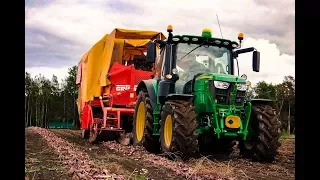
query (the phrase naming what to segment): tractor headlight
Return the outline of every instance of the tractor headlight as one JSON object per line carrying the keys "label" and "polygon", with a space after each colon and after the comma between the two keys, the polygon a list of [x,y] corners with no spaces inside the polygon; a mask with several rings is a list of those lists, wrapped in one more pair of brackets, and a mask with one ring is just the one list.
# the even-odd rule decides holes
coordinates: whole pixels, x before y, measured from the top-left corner
{"label": "tractor headlight", "polygon": [[229,87],[230,83],[221,81],[214,81],[214,86],[219,89],[227,89]]}
{"label": "tractor headlight", "polygon": [[178,70],[175,68],[173,69],[172,70],[173,75],[174,74],[178,74]]}
{"label": "tractor headlight", "polygon": [[245,84],[237,84],[237,90],[242,91],[246,91],[247,87],[247,85]]}
{"label": "tractor headlight", "polygon": [[172,75],[171,74],[167,74],[165,77],[168,79],[171,79],[172,77]]}

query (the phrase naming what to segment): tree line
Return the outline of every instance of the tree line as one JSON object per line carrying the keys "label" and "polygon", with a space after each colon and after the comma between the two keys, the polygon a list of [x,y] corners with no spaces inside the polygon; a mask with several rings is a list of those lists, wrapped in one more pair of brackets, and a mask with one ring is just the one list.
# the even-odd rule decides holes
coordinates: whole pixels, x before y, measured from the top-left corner
{"label": "tree line", "polygon": [[[25,74],[25,126],[36,126],[48,128],[48,122],[66,122],[73,123],[75,128],[79,128],[79,119],[78,110],[76,102],[78,96],[77,87],[75,83],[76,80],[77,66],[74,66],[70,68],[69,67],[67,76],[59,83],[57,76],[53,75],[51,80],[40,74],[33,77],[27,71]],[[283,130],[289,133],[294,133],[295,111],[295,78],[289,75],[284,77],[283,82],[278,84],[274,84],[261,81],[249,88],[247,95],[250,98],[261,98],[270,99],[274,101],[279,113],[283,126]]]}
{"label": "tree line", "polygon": [[282,82],[283,83],[276,84],[268,83],[264,81],[259,81],[256,85],[249,89],[247,96],[250,98],[255,98],[270,99],[274,101],[275,102],[275,106],[278,111],[283,125],[283,129],[286,133],[290,134],[295,132],[295,79],[294,77],[289,75],[290,76],[285,76]]}
{"label": "tree line", "polygon": [[73,123],[75,127],[79,127],[78,112],[76,101],[78,96],[77,88],[75,82],[76,80],[77,66],[72,66],[74,67],[68,69],[68,74],[60,83],[57,76],[53,75],[52,80],[48,79],[41,74],[31,77],[30,73],[26,72],[25,75],[25,126],[37,126],[45,128],[48,128],[48,122],[66,122]]}

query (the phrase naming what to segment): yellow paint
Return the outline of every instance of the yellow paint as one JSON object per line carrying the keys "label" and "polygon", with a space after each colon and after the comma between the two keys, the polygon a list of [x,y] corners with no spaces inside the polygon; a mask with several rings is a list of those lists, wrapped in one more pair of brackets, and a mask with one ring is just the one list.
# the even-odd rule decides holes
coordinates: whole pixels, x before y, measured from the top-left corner
{"label": "yellow paint", "polygon": [[209,28],[205,28],[201,31],[204,33],[212,33],[212,30]]}
{"label": "yellow paint", "polygon": [[[240,126],[240,117],[236,116],[227,116],[225,120],[225,125],[229,128],[239,128]],[[228,122],[231,121],[232,121],[232,123]]]}
{"label": "yellow paint", "polygon": [[145,110],[145,106],[144,102],[140,102],[139,106],[138,107],[136,118],[136,136],[138,141],[141,141],[143,137],[144,133],[145,122],[146,114]]}
{"label": "yellow paint", "polygon": [[212,76],[199,76],[201,77],[197,77],[196,80],[205,79],[212,78]]}
{"label": "yellow paint", "polygon": [[163,131],[164,135],[165,144],[168,148],[171,144],[172,138],[173,129],[173,125],[172,123],[173,123],[171,115],[168,115],[166,118],[164,126],[164,133]]}

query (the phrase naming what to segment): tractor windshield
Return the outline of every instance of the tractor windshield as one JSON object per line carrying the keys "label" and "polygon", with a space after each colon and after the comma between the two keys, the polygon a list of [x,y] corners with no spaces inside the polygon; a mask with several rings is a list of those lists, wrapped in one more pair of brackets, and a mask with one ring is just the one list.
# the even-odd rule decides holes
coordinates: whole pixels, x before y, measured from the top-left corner
{"label": "tractor windshield", "polygon": [[180,83],[185,83],[193,79],[194,76],[200,73],[212,73],[231,74],[230,67],[231,59],[230,50],[224,47],[222,47],[203,45],[199,46],[199,44],[195,44],[179,43],[177,46],[176,56],[177,55],[176,63],[178,71]]}

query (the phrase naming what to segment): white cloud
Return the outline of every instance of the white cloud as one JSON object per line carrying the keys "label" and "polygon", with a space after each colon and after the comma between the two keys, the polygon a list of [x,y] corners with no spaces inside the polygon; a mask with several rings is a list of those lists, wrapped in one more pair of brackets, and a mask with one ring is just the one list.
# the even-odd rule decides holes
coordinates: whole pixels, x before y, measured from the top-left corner
{"label": "white cloud", "polygon": [[260,53],[260,72],[252,72],[252,53],[240,54],[238,59],[240,70],[240,74],[246,74],[251,82],[255,84],[259,81],[263,81],[275,83],[282,83],[284,76],[289,76],[287,75],[295,76],[295,56],[291,56],[287,54],[281,54],[276,44],[268,42],[268,40],[260,39],[257,40],[249,37],[244,40],[243,48],[250,47],[255,47]]}
{"label": "white cloud", "polygon": [[25,71],[29,73],[30,73],[31,77],[35,78],[34,77],[40,74],[46,78],[50,80],[52,79],[53,75],[57,76],[57,77],[60,83],[62,79],[64,79],[68,74],[68,68],[71,68],[69,67],[56,68],[44,67],[34,67],[30,68],[26,68]]}
{"label": "white cloud", "polygon": [[[84,0],[79,3],[79,1],[73,0],[68,1],[58,0],[46,6],[26,8],[26,17],[25,21],[26,27],[41,30],[61,38],[72,41],[82,49],[88,49],[102,37],[117,27],[121,28],[142,29],[156,30],[164,32],[168,24],[172,24],[176,34],[201,34],[201,30],[206,27],[212,28],[214,36],[220,37],[220,32],[216,17],[216,13],[218,14],[224,38],[236,40],[238,32],[244,32],[245,36],[244,47],[253,46],[257,48],[261,53],[261,69],[260,73],[254,73],[251,69],[251,55],[240,55],[239,59],[240,69],[240,73],[246,73],[249,79],[254,83],[261,80],[274,83],[281,82],[285,75],[294,75],[294,57],[287,54],[281,54],[279,49],[282,48],[294,55],[294,21],[291,21],[292,12],[294,12],[294,0],[273,1],[243,0],[244,1],[232,0],[227,1],[221,0],[212,1],[208,0],[177,0],[173,1],[165,0],[144,1],[138,0],[120,0],[116,1],[106,0]],[[53,69],[33,68],[34,73],[42,71],[44,73],[62,74],[67,72],[67,68],[57,69]],[[72,54],[79,61],[82,54]],[[106,4],[111,2],[116,6],[112,8]],[[126,6],[125,10],[118,10],[123,6],[121,3]],[[272,42],[280,43],[278,46]]]}

